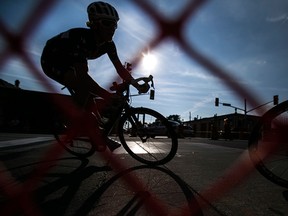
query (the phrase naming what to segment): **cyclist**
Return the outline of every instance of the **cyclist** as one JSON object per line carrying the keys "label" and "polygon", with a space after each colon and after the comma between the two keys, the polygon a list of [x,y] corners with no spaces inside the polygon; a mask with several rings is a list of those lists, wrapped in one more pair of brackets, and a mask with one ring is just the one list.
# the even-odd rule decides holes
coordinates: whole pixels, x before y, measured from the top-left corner
{"label": "cyclist", "polygon": [[[119,59],[115,45],[113,41],[113,36],[115,32],[119,18],[117,11],[113,6],[105,2],[98,1],[92,3],[87,7],[88,19],[89,21],[86,23],[89,28],[73,28],[59,34],[48,40],[43,50],[41,58],[41,65],[45,74],[54,80],[71,89],[75,92],[75,98],[78,104],[83,106],[87,100],[87,96],[91,93],[100,97],[109,102],[115,100],[115,94],[110,93],[100,86],[88,75],[88,65],[87,60],[96,59],[104,54],[108,54],[109,57],[117,72],[121,78],[127,81],[131,81],[132,84],[139,92],[144,93],[148,91],[147,86],[138,84],[137,82],[133,82],[134,79],[131,75],[128,70],[126,70]],[[106,146],[102,145],[103,146],[98,145],[98,151],[105,150]]]}

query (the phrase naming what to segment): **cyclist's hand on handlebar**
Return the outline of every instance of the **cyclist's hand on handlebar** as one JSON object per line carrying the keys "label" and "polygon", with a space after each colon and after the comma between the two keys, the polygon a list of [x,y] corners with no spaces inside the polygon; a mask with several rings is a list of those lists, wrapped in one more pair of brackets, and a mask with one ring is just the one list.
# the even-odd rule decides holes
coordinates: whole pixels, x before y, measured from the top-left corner
{"label": "cyclist's hand on handlebar", "polygon": [[[152,82],[152,88],[154,84],[153,83],[153,76],[151,75],[148,77],[142,77],[135,79],[131,80],[131,84],[138,90],[139,94],[143,93],[147,93],[150,88],[149,82]],[[139,82],[144,82],[144,84],[139,84]]]}

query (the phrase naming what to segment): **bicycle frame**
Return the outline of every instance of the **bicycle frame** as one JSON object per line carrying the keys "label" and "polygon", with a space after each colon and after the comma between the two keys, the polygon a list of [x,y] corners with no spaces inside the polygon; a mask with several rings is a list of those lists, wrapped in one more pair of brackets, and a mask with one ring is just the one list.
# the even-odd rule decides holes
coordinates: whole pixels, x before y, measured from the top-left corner
{"label": "bicycle frame", "polygon": [[[124,102],[122,107],[119,107],[119,109],[112,117],[104,126],[105,135],[109,135],[117,123],[124,113],[131,113],[130,110],[134,108],[129,104],[129,103],[131,95],[130,94],[130,87],[131,83],[129,82],[125,82],[118,84],[115,82],[113,82],[113,86],[110,87],[110,89],[116,91],[116,94],[123,96],[123,100]],[[97,107],[97,101],[95,100],[96,96],[93,97],[93,94],[89,94],[86,101],[88,101],[84,104],[84,108],[88,104],[90,104],[89,101],[91,97],[93,101],[93,104],[95,104],[96,112],[98,113],[94,113],[96,117],[100,117],[101,119],[101,113]],[[153,89],[153,100],[154,98],[154,89],[153,76],[150,75],[147,79],[147,77],[143,77],[136,79],[136,82],[143,81],[147,84],[147,83],[151,81],[152,82],[151,86]],[[136,116],[132,116],[133,118],[131,122],[133,124],[132,127],[136,126],[135,122],[137,122],[137,118]],[[67,87],[68,91],[69,91],[73,98],[75,94],[73,89]],[[145,141],[146,140],[141,137],[141,139],[144,143]],[[141,95],[139,92],[137,95],[133,95],[136,96]],[[65,87],[63,87],[62,91]]]}
{"label": "bicycle frame", "polygon": [[[109,105],[106,110],[99,102],[100,106],[97,107],[97,99],[93,99],[92,104],[89,103],[86,110],[89,117],[93,117],[98,124],[92,127],[97,127],[101,130],[100,133],[106,136],[112,135],[112,131],[115,127],[117,138],[109,137],[107,143],[108,147],[109,140],[120,142],[129,155],[140,162],[151,165],[157,165],[164,164],[173,159],[177,151],[178,145],[177,135],[170,123],[161,113],[151,109],[143,107],[132,107],[130,101],[131,94],[130,93],[130,85],[135,83],[125,82],[119,84],[113,83],[113,85],[110,89],[123,98],[123,103],[119,103],[119,107],[113,110],[109,114]],[[65,131],[56,131],[55,136],[59,143],[70,153],[79,157],[87,157],[92,155],[97,149],[97,140],[91,140],[91,134],[77,134],[66,142],[65,137]],[[150,126],[157,121],[161,123],[165,128],[167,137],[157,139],[151,135],[153,130]],[[139,78],[133,81],[137,83],[146,92],[153,87],[153,76],[148,76],[150,77]],[[108,113],[108,120],[106,123],[105,119]],[[140,80],[144,82],[144,84],[139,84]],[[143,92],[139,92],[139,96]]]}
{"label": "bicycle frame", "polygon": [[[117,111],[104,127],[105,131],[105,135],[107,135],[108,136],[112,131],[115,126],[119,121],[125,112],[127,114],[133,113],[131,111],[131,109],[135,109],[129,103],[131,95],[130,94],[130,83],[125,83],[124,81],[124,89],[120,89],[120,93],[119,91],[118,94],[121,93],[123,97],[124,101],[123,106],[118,109]],[[138,125],[136,125],[138,121],[137,116],[133,115],[128,115],[132,117],[132,118],[130,122],[132,127],[136,127]],[[144,142],[147,140],[142,137],[141,138],[142,142]],[[137,96],[140,95],[142,94],[137,94]],[[115,87],[115,83],[113,83],[114,85]]]}

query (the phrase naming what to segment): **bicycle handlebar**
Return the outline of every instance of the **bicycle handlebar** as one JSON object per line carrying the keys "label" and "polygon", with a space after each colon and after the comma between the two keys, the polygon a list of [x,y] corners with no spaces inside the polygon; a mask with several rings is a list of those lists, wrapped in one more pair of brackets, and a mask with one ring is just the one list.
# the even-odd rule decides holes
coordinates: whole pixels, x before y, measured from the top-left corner
{"label": "bicycle handlebar", "polygon": [[151,75],[148,77],[141,77],[133,80],[134,83],[140,83],[138,82],[142,81],[147,84],[151,81],[152,82],[151,86],[153,87],[154,85],[153,80],[153,76]]}
{"label": "bicycle handlebar", "polygon": [[[112,87],[111,85],[110,90],[115,91],[118,93],[123,93],[129,86],[130,85],[136,83],[137,83],[140,85],[150,85],[147,83],[151,82],[151,87],[155,88],[154,87],[153,76],[151,75],[148,77],[142,77],[135,79],[131,82],[132,81],[125,81],[122,83],[118,84],[115,82],[113,82]],[[144,82],[144,84],[140,84],[138,83],[142,81]],[[150,86],[149,87],[150,89]]]}

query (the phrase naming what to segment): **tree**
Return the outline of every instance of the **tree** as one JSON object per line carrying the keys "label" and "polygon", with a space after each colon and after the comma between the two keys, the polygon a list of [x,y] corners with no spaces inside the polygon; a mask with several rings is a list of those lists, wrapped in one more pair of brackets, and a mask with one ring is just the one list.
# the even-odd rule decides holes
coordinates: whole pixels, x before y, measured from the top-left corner
{"label": "tree", "polygon": [[166,118],[169,120],[177,121],[177,122],[181,123],[181,116],[176,114],[172,115],[170,115]]}

